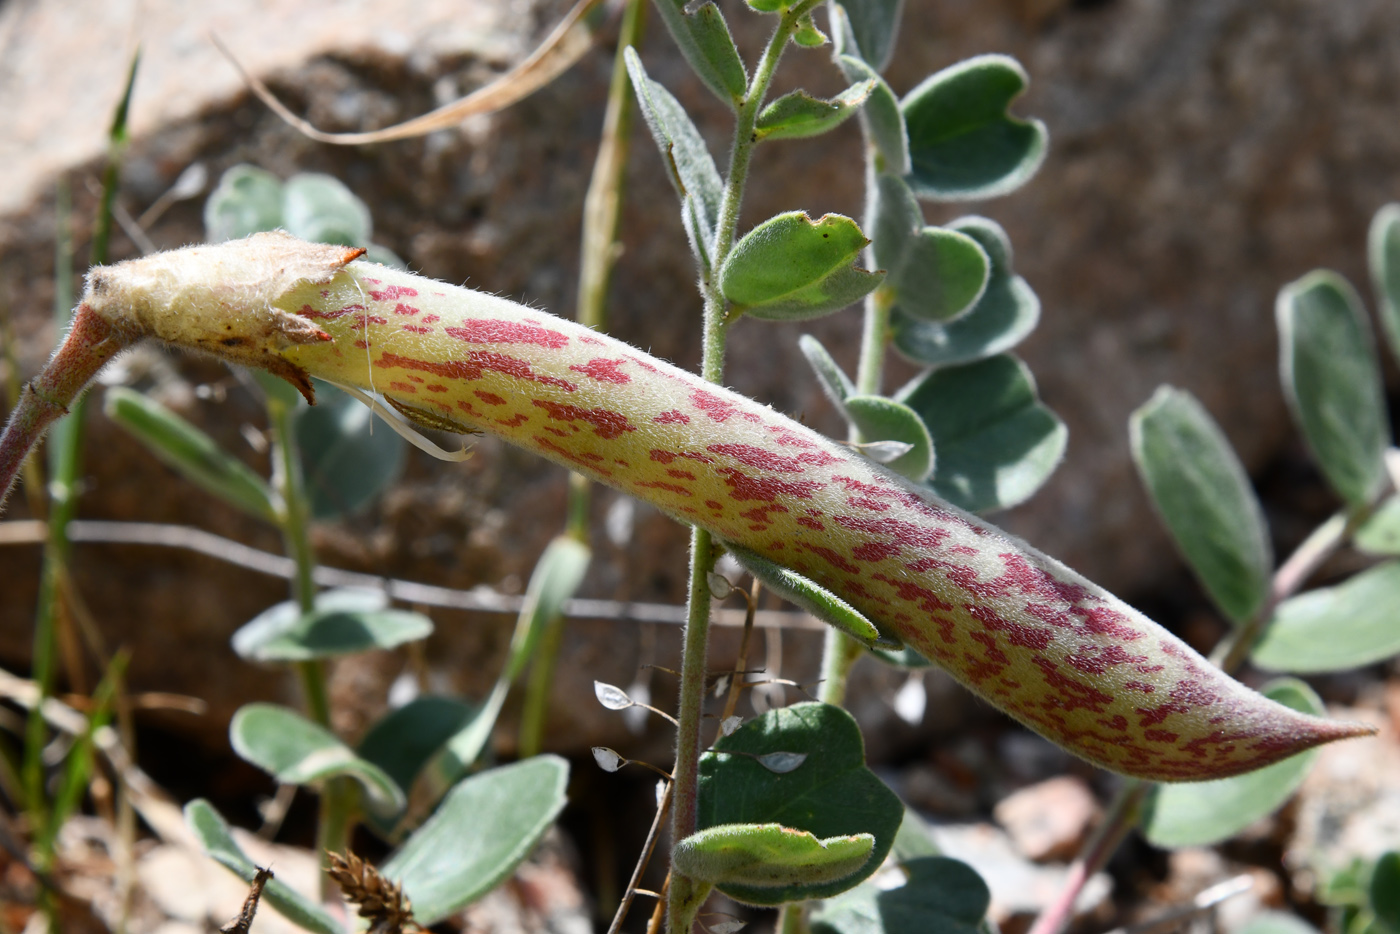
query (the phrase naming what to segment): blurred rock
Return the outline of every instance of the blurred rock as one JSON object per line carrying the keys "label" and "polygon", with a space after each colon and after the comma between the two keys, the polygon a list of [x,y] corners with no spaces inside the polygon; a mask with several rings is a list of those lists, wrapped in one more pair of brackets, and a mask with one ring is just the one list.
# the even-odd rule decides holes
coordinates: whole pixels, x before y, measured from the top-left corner
{"label": "blurred rock", "polygon": [[995,819],[1007,832],[1019,852],[1035,862],[1072,859],[1102,812],[1094,794],[1082,779],[1072,776],[1062,776],[1020,789],[998,803],[993,812]]}

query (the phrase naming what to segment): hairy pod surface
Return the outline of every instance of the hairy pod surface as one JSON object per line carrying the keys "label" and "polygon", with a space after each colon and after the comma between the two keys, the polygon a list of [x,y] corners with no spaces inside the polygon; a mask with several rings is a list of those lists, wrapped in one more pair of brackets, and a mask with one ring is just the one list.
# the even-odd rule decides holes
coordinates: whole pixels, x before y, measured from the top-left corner
{"label": "hairy pod surface", "polygon": [[149,257],[94,272],[86,301],[113,321],[174,343],[269,368],[306,388],[306,374],[380,393],[410,418],[430,427],[487,431],[632,495],[819,582],[996,706],[1063,747],[1113,771],[1161,781],[1211,779],[1255,769],[1320,743],[1370,732],[1366,726],[1308,717],[1267,699],[1226,676],[1165,629],[1050,557],[773,410],[604,335],[514,302],[354,259],[356,251],[309,245],[279,233]]}

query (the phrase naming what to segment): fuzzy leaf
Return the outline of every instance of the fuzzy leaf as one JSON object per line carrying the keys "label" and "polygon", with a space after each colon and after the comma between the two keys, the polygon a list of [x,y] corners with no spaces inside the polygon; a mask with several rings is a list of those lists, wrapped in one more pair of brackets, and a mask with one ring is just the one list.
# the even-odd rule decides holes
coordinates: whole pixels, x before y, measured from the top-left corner
{"label": "fuzzy leaf", "polygon": [[1386,499],[1356,531],[1353,542],[1356,548],[1364,553],[1374,555],[1400,555],[1400,496],[1392,495]]}
{"label": "fuzzy leaf", "polygon": [[[1310,750],[1255,771],[1216,781],[1160,785],[1153,790],[1142,825],[1144,834],[1154,845],[1165,848],[1211,845],[1231,837],[1284,804],[1302,783],[1316,756],[1316,750]],[[1285,678],[1273,681],[1261,689],[1262,695],[1307,714],[1325,715],[1325,707],[1311,688],[1297,679]]]}
{"label": "fuzzy leaf", "polygon": [[508,876],[528,856],[563,807],[569,769],[568,762],[554,755],[542,755],[477,774],[455,785],[431,819],[418,829],[381,869],[383,875],[400,883],[414,908],[415,920],[428,927],[484,895]]}
{"label": "fuzzy leaf", "polygon": [[[679,102],[662,86],[648,77],[638,55],[630,48],[626,54],[626,63],[640,109],[665,162],[672,182],[683,202],[683,215],[696,252],[707,266],[713,253],[713,242],[722,194],[722,181],[713,159],[702,137]],[[662,0],[656,5],[664,12],[670,5],[670,0]]]}
{"label": "fuzzy leaf", "polygon": [[1378,299],[1382,327],[1394,358],[1400,361],[1400,204],[1391,203],[1381,208],[1373,218],[1368,237],[1368,263],[1373,285]]}
{"label": "fuzzy leaf", "polygon": [[232,640],[233,648],[244,660],[264,662],[294,662],[392,648],[404,643],[424,639],[434,631],[431,620],[419,613],[389,609],[386,595],[381,591],[350,588],[323,592],[316,596],[316,610],[303,615],[294,602],[284,602],[269,608],[237,631]]}
{"label": "fuzzy leaf", "polygon": [[980,511],[1011,507],[1030,497],[1047,480],[1059,462],[1066,444],[1067,430],[1058,417],[1038,400],[1034,379],[1023,363],[1011,355],[1000,355],[979,362],[932,371],[901,389],[896,398],[920,414],[928,427],[938,458],[938,469],[930,485],[942,497],[967,510]]}
{"label": "fuzzy leaf", "polygon": [[876,171],[902,176],[908,174],[910,167],[908,136],[898,98],[879,73],[884,67],[871,66],[858,45],[848,12],[843,5],[835,4],[829,6],[835,60],[846,79],[852,83],[869,80],[877,82],[862,112],[861,118],[866,136],[876,146]]}
{"label": "fuzzy leaf", "polygon": [[874,837],[868,833],[819,839],[810,833],[772,823],[758,824],[728,824],[710,827],[680,841],[673,849],[672,860],[676,870],[685,875],[704,882],[762,888],[814,885],[837,881],[856,872],[867,862],[874,844]]}
{"label": "fuzzy leaf", "polygon": [[695,73],[725,104],[733,108],[747,91],[748,77],[723,15],[713,2],[706,2],[693,13],[686,13],[687,0],[658,0],[655,6],[672,37]]}
{"label": "fuzzy leaf", "polygon": [[892,54],[899,27],[904,0],[839,0],[848,21],[853,41],[862,58],[877,71],[885,71]]}
{"label": "fuzzy leaf", "polygon": [[809,579],[739,546],[725,541],[725,547],[741,566],[775,593],[863,644],[872,646],[883,640],[881,634],[873,623],[847,603]]}
{"label": "fuzzy leaf", "polygon": [[1337,586],[1315,589],[1283,601],[1253,652],[1252,661],[1261,668],[1273,671],[1310,673],[1345,670],[1400,655],[1400,626],[1396,626],[1394,607],[1400,604],[1400,562],[1390,561],[1365,570]]}
{"label": "fuzzy leaf", "polygon": [[812,335],[802,335],[799,339],[799,347],[816,375],[821,386],[826,395],[839,410],[844,410],[845,399],[854,393],[854,387],[850,379],[831,357],[823,345]]}
{"label": "fuzzy leaf", "polygon": [[1345,278],[1328,271],[1316,271],[1284,287],[1277,297],[1276,312],[1280,338],[1282,381],[1296,422],[1329,483],[1350,505],[1370,503],[1385,483],[1382,455],[1390,440],[1381,376],[1371,334],[1359,296]]}
{"label": "fuzzy leaf", "polygon": [[105,414],[134,436],[160,460],[202,489],[255,517],[274,524],[279,521],[278,498],[266,481],[241,461],[225,451],[208,435],[155,400],[128,388],[115,386],[106,390],[104,405]]}
{"label": "fuzzy leaf", "polygon": [[845,407],[847,418],[857,430],[862,441],[894,440],[911,445],[908,451],[885,465],[914,482],[924,482],[934,470],[936,452],[928,429],[920,415],[907,405],[887,397],[868,395],[856,395],[848,398]]}
{"label": "fuzzy leaf", "polygon": [[372,221],[368,207],[336,177],[320,173],[302,173],[290,177],[282,187],[284,225],[293,235],[309,241],[350,246],[368,246],[372,232]]}
{"label": "fuzzy leaf", "polygon": [[980,875],[966,863],[940,856],[925,856],[907,861],[901,866],[908,877],[903,886],[887,888],[868,882],[817,907],[811,918],[811,934],[978,934],[986,930],[984,919],[990,903],[990,891]]}
{"label": "fuzzy leaf", "polygon": [[1130,444],[1139,475],[1178,547],[1219,608],[1238,624],[1250,619],[1268,597],[1274,560],[1263,513],[1242,465],[1215,421],[1189,392],[1162,385],[1149,402],[1135,411],[1130,420]]}
{"label": "fuzzy leaf", "polygon": [[[725,824],[775,823],[813,834],[820,839],[870,833],[876,839],[869,857],[857,872],[834,882],[773,888],[724,883],[718,887],[733,899],[750,904],[775,905],[786,901],[827,897],[855,885],[873,873],[890,849],[904,812],[898,798],[865,766],[863,744],[858,726],[847,712],[831,705],[802,703],[765,714],[717,741],[712,751],[701,756],[698,827],[704,829]],[[752,758],[775,752],[807,753],[803,766],[787,774],[774,774]]]}
{"label": "fuzzy leaf", "polygon": [[281,180],[266,170],[247,164],[238,164],[224,171],[216,188],[205,203],[204,216],[206,240],[213,243],[242,238],[257,232],[273,230],[283,226],[283,201]]}
{"label": "fuzzy leaf", "polygon": [[910,244],[898,273],[890,276],[889,286],[896,291],[896,306],[907,315],[923,320],[948,322],[971,310],[983,294],[989,280],[990,264],[988,256],[976,240],[955,230],[930,226],[923,228]]}
{"label": "fuzzy leaf", "polygon": [[854,221],[843,216],[829,214],[814,222],[804,212],[792,212],[775,216],[754,228],[735,245],[719,272],[720,288],[738,311],[757,317],[771,319],[804,319],[836,311],[856,301],[875,288],[883,277],[854,267],[854,262],[869,242]]}
{"label": "fuzzy leaf", "polygon": [[868,225],[871,231],[873,256],[876,266],[884,270],[891,281],[898,280],[925,227],[921,208],[905,181],[896,175],[879,174],[876,179]]}
{"label": "fuzzy leaf", "polygon": [[972,309],[961,317],[943,323],[921,320],[896,309],[892,316],[893,343],[896,349],[911,360],[935,366],[969,363],[1010,350],[1032,332],[1038,323],[1040,312],[1039,300],[1024,279],[1013,274],[1011,245],[1002,228],[993,221],[976,216],[962,218],[949,224],[948,228],[965,234],[978,242],[989,257],[991,266],[987,287]]}
{"label": "fuzzy leaf", "polygon": [[422,768],[437,750],[475,715],[478,707],[456,698],[441,696],[420,696],[377,721],[359,743],[356,751],[360,757],[378,766],[402,788],[410,788]]}
{"label": "fuzzy leaf", "polygon": [[405,804],[403,792],[394,781],[377,766],[361,758],[328,730],[287,708],[271,704],[246,704],[237,711],[230,725],[230,738],[233,749],[240,757],[266,771],[284,784],[317,785],[331,778],[345,776],[353,778],[363,787],[370,810],[383,817],[402,811]]}
{"label": "fuzzy leaf", "polygon": [[[245,854],[234,839],[228,824],[207,800],[200,798],[187,803],[183,811],[186,824],[199,841],[208,856],[228,869],[249,885],[259,868]],[[262,899],[294,924],[317,934],[345,934],[345,930],[313,899],[294,890],[275,876],[266,882]]]}
{"label": "fuzzy leaf", "polygon": [[1047,137],[1044,125],[1036,120],[1024,121],[1008,116],[1007,107],[1024,92],[1029,79],[1019,63],[1005,55],[981,55],[957,63],[927,78],[904,98],[901,105],[907,127],[912,170],[909,179],[917,196],[948,201],[984,199],[1009,193],[1024,184],[1038,168],[1046,153]]}
{"label": "fuzzy leaf", "polygon": [[406,462],[407,448],[403,438],[381,425],[378,431],[373,430],[374,416],[370,409],[345,393],[323,383],[317,385],[317,406],[300,408],[295,415],[294,429],[313,518],[332,519],[354,514],[366,507],[398,478]]}
{"label": "fuzzy leaf", "polygon": [[757,119],[755,132],[758,139],[786,139],[805,138],[823,134],[833,129],[858,111],[875,87],[876,81],[868,80],[853,85],[830,100],[816,98],[801,90],[795,91],[778,98],[765,107]]}

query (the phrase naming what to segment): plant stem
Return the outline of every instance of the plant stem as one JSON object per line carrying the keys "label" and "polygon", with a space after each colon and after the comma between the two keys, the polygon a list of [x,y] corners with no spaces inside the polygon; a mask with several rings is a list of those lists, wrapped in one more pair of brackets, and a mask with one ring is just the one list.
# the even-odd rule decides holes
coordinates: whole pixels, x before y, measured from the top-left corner
{"label": "plant stem", "polygon": [[[1250,619],[1231,633],[1212,654],[1211,660],[1226,673],[1233,675],[1247,660],[1253,647],[1274,617],[1278,605],[1299,590],[1320,567],[1370,515],[1374,505],[1340,511],[1314,530],[1274,572],[1266,600]],[[1028,934],[1059,934],[1071,919],[1074,905],[1087,881],[1107,863],[1118,846],[1138,821],[1142,804],[1154,787],[1154,783],[1133,779],[1124,785],[1098,830],[1075,859],[1064,887],[1055,900],[1037,919]]]}
{"label": "plant stem", "polygon": [[788,902],[781,906],[775,926],[775,934],[808,934],[810,929],[808,924],[807,913],[808,902]]}
{"label": "plant stem", "polygon": [[[760,59],[743,100],[736,105],[736,122],[728,172],[720,205],[711,267],[703,272],[701,289],[704,302],[701,376],[710,382],[722,383],[727,326],[727,303],[719,289],[718,272],[734,245],[739,215],[753,149],[756,119],[783,52],[795,30],[798,19],[818,1],[808,0],[782,15]],[[672,832],[673,845],[696,831],[698,808],[698,760],[701,750],[701,723],[704,703],[711,594],[707,578],[716,557],[710,532],[695,526],[692,531],[689,573],[688,610],[683,648],[678,718]],[[710,888],[673,872],[667,905],[667,929],[670,934],[685,934],[692,929],[694,917]]]}

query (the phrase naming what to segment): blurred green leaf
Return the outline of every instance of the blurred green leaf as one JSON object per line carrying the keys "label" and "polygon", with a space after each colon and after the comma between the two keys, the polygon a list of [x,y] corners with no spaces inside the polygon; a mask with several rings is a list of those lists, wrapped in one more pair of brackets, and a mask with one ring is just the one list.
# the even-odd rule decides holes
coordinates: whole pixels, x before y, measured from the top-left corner
{"label": "blurred green leaf", "polygon": [[[1256,821],[1270,814],[1286,802],[1302,783],[1316,756],[1316,750],[1309,750],[1255,771],[1219,780],[1157,785],[1150,794],[1142,824],[1143,833],[1154,845],[1165,848],[1209,845],[1228,839]],[[1325,707],[1308,685],[1294,678],[1281,678],[1267,684],[1260,690],[1264,696],[1303,713],[1325,716]]]}
{"label": "blurred green leaf", "polygon": [[205,202],[204,221],[207,241],[213,243],[246,237],[254,233],[276,229],[283,224],[282,182],[270,172],[248,164],[237,164],[224,172],[215,190]]}
{"label": "blurred green leaf", "polygon": [[686,12],[687,0],[657,0],[655,6],[672,37],[695,74],[732,110],[747,92],[748,77],[722,13],[713,2],[706,2],[691,14]]}
{"label": "blurred green leaf", "polygon": [[813,885],[837,881],[853,874],[867,862],[875,839],[869,833],[820,839],[809,833],[773,823],[759,824],[729,824],[710,827],[680,841],[672,850],[672,861],[676,871],[700,881],[763,888]]}
{"label": "blurred green leaf", "polygon": [[1356,531],[1353,542],[1357,549],[1367,554],[1378,555],[1400,555],[1400,496],[1392,495],[1386,499],[1379,506]]}
{"label": "blurred green leaf", "polygon": [[1273,671],[1308,673],[1345,670],[1400,655],[1400,626],[1396,625],[1394,608],[1400,604],[1400,562],[1390,561],[1365,570],[1337,586],[1315,589],[1283,601],[1250,657],[1258,667]]}
{"label": "blurred green leaf", "polygon": [[885,271],[890,280],[896,279],[902,272],[924,228],[922,211],[905,181],[898,176],[882,173],[877,175],[871,197],[869,223],[873,258],[877,267]]}
{"label": "blurred green leaf", "polygon": [[1178,547],[1219,608],[1238,624],[1250,618],[1268,599],[1274,560],[1262,509],[1241,463],[1216,423],[1191,393],[1163,385],[1130,419],[1130,441],[1135,464],[1159,514],[1170,531]]}
{"label": "blurred green leaf", "polygon": [[1377,919],[1391,931],[1400,931],[1400,851],[1391,850],[1380,857],[1376,862],[1371,875],[1370,888],[1370,906]]}
{"label": "blurred green leaf", "polygon": [[934,470],[936,452],[928,429],[920,415],[907,405],[887,397],[871,395],[854,395],[846,399],[845,408],[847,417],[858,432],[862,442],[893,440],[911,445],[910,450],[885,464],[889,468],[917,483],[925,481]]}
{"label": "blurred green leaf", "polygon": [[372,221],[368,207],[337,178],[323,173],[300,173],[289,178],[282,187],[284,225],[290,233],[307,241],[358,247],[368,247],[372,231]]}
{"label": "blurred green leaf", "polygon": [[814,222],[801,211],[777,215],[752,229],[734,247],[719,272],[719,287],[739,312],[766,319],[804,319],[836,311],[859,299],[876,287],[883,277],[857,268],[853,264],[869,241],[851,218],[829,214]]}
{"label": "blurred green leaf", "polygon": [[387,608],[387,598],[382,591],[347,589],[321,592],[316,597],[316,610],[303,614],[294,602],[281,603],[260,614],[233,634],[232,643],[236,653],[245,660],[263,662],[298,662],[395,647],[402,644],[427,638],[433,631],[432,620],[419,613]]}
{"label": "blurred green leaf", "polygon": [[1060,419],[1039,401],[1034,381],[1027,367],[1014,356],[1003,354],[973,363],[936,370],[915,379],[894,397],[919,413],[929,430],[937,456],[937,469],[929,485],[942,497],[971,512],[1007,508],[1026,500],[1048,479],[1062,457],[1068,433]]}
{"label": "blurred green leaf", "polygon": [[415,920],[428,927],[484,895],[507,877],[527,857],[564,806],[569,767],[566,761],[554,755],[543,755],[475,775],[455,785],[431,819],[418,829],[381,869],[383,875],[400,883],[414,908]]}
{"label": "blurred green leaf", "polygon": [[946,201],[982,199],[1007,194],[1024,184],[1038,168],[1046,153],[1047,137],[1044,125],[1036,120],[1024,121],[1008,116],[1007,107],[1024,92],[1029,79],[1018,61],[1003,55],[979,55],[950,66],[926,79],[905,97],[901,105],[907,126],[912,170],[909,179],[917,196]]}
{"label": "blurred green leaf", "polygon": [[899,649],[891,649],[878,647],[867,650],[869,654],[887,664],[897,668],[912,670],[931,667],[931,662],[912,648],[905,646]]}
{"label": "blurred green leaf", "polygon": [[[234,839],[227,823],[206,799],[195,799],[184,806],[185,823],[201,843],[206,854],[232,872],[247,884],[251,884],[258,868],[244,853]],[[263,892],[263,900],[296,925],[319,934],[345,934],[345,930],[312,898],[300,894],[274,876],[266,882]]]}
{"label": "blurred green leaf", "polygon": [[371,243],[367,245],[363,260],[407,271],[407,264],[396,254],[388,248],[379,244]]}
{"label": "blurred green leaf", "polygon": [[889,888],[868,882],[817,907],[811,918],[811,934],[980,934],[986,930],[983,920],[990,903],[989,889],[978,873],[965,863],[940,856],[927,856],[907,861],[901,866],[908,878],[904,886]]}
{"label": "blurred green leaf", "polygon": [[858,111],[875,87],[875,82],[871,80],[854,84],[832,99],[818,99],[801,90],[781,96],[766,106],[757,118],[755,133],[758,139],[791,139],[817,136],[832,130]]}
{"label": "blurred green leaf", "polygon": [[867,646],[873,645],[882,639],[880,631],[870,620],[846,602],[818,584],[747,549],[726,541],[724,547],[741,566],[776,594]]}
{"label": "blurred green leaf", "polygon": [[134,436],[160,460],[200,488],[255,517],[274,524],[279,522],[278,498],[266,481],[241,461],[223,450],[208,435],[155,400],[126,387],[109,387],[105,393],[104,409],[107,416]]}
{"label": "blurred green leaf", "polygon": [[1391,203],[1384,206],[1374,216],[1369,232],[1368,243],[1369,269],[1379,304],[1382,327],[1394,358],[1400,361],[1400,204]]}
{"label": "blurred green leaf", "polygon": [[294,431],[306,484],[307,495],[313,518],[330,519],[353,514],[367,506],[398,478],[406,461],[406,443],[401,436],[383,426],[377,432],[373,428],[373,415],[369,408],[329,384],[318,380],[315,385],[318,402],[317,406],[300,408],[295,414]]}
{"label": "blurred green leaf", "polygon": [[935,366],[945,366],[976,361],[1010,350],[1032,332],[1038,323],[1040,312],[1039,300],[1024,279],[1011,273],[1011,245],[1002,228],[993,221],[979,217],[964,217],[947,226],[967,235],[979,243],[990,259],[991,267],[986,289],[970,312],[944,323],[920,320],[895,308],[892,317],[893,342],[896,349],[912,360]]}
{"label": "blurred green leaf", "polygon": [[831,357],[822,344],[812,335],[802,335],[799,339],[799,347],[816,375],[823,390],[838,410],[844,411],[845,399],[854,393],[854,387],[850,379]]}
{"label": "blurred green leaf", "polygon": [[[285,632],[297,627],[303,615],[296,601],[283,601],[262,612],[235,632],[230,642],[237,654],[246,660],[268,660],[258,657],[262,646],[278,638]],[[389,607],[389,597],[383,590],[368,588],[338,588],[319,592],[314,597],[316,612],[374,612]]]}
{"label": "blurred green leaf", "polygon": [[899,29],[903,0],[839,0],[850,26],[853,41],[861,57],[877,71],[884,71],[888,65]]}
{"label": "blurred green leaf", "polygon": [[[683,214],[694,250],[707,269],[713,255],[713,243],[722,195],[723,184],[713,159],[702,137],[679,102],[662,86],[648,77],[638,55],[630,48],[626,54],[626,64],[639,107],[666,165],[672,182],[683,202]],[[671,0],[659,0],[658,9],[666,10]]]}
{"label": "blurred green leaf", "polygon": [[[718,887],[730,897],[748,904],[774,905],[793,900],[830,897],[869,877],[889,852],[903,816],[903,807],[898,798],[866,767],[860,730],[849,713],[836,706],[801,702],[760,716],[715,743],[713,750],[701,756],[698,825],[701,829],[733,823],[777,823],[825,838],[870,833],[876,838],[869,860],[854,874],[836,882],[775,888],[722,884]],[[802,765],[782,775],[771,771],[753,757],[778,752],[806,754]]]}
{"label": "blurred green leaf", "polygon": [[900,863],[907,863],[915,859],[942,855],[942,851],[933,838],[932,829],[914,809],[905,804],[904,815],[892,849],[893,860]]}
{"label": "blurred green leaf", "polygon": [[393,815],[405,807],[404,793],[394,781],[377,766],[361,758],[325,728],[287,708],[272,704],[255,703],[245,705],[236,712],[230,725],[230,739],[233,749],[240,757],[266,771],[282,783],[300,785],[317,785],[331,778],[346,776],[353,778],[362,786],[370,809],[379,816]]}
{"label": "blurred green leaf", "polygon": [[928,226],[923,228],[911,242],[898,273],[890,275],[889,286],[896,292],[896,305],[904,314],[923,320],[948,322],[972,310],[985,291],[990,275],[990,260],[978,242],[965,234],[948,228]]}
{"label": "blurred green leaf", "polygon": [[1382,457],[1390,438],[1378,361],[1360,298],[1350,284],[1338,274],[1320,269],[1284,287],[1277,296],[1276,313],[1280,336],[1282,382],[1295,419],[1328,482],[1341,497],[1354,506],[1368,503],[1379,493],[1385,481]]}
{"label": "blurred green leaf", "polygon": [[1295,915],[1276,911],[1265,911],[1257,915],[1247,924],[1239,930],[1238,934],[1322,934],[1318,930]]}
{"label": "blurred green leaf", "polygon": [[876,166],[878,171],[898,176],[908,175],[911,166],[908,133],[899,100],[884,79],[865,62],[854,56],[838,55],[837,63],[846,79],[854,83],[872,80],[876,82],[861,111],[861,119],[866,134],[875,147],[877,155]]}
{"label": "blurred green leaf", "polygon": [[392,711],[376,722],[360,742],[356,751],[360,757],[378,766],[402,788],[410,788],[422,768],[435,752],[476,715],[478,707],[456,698],[440,696],[421,696]]}

